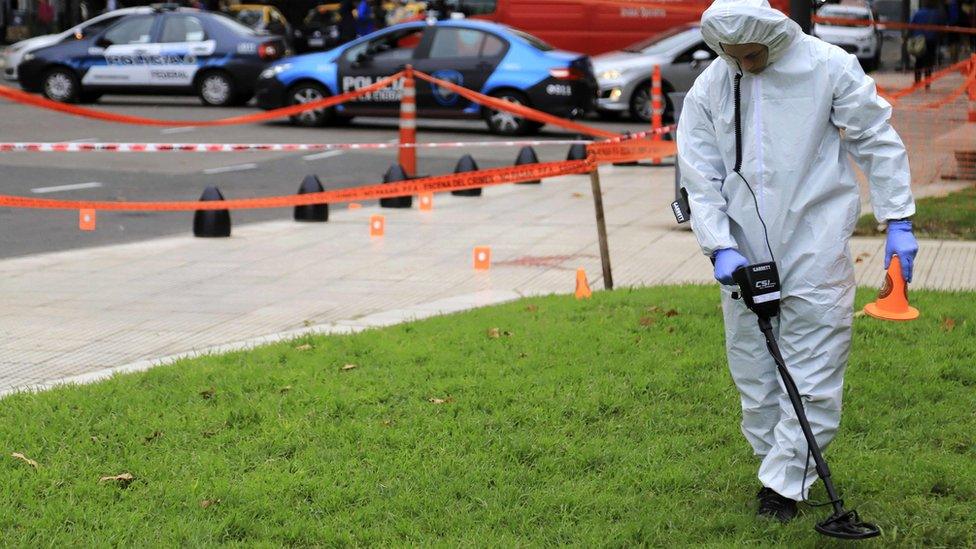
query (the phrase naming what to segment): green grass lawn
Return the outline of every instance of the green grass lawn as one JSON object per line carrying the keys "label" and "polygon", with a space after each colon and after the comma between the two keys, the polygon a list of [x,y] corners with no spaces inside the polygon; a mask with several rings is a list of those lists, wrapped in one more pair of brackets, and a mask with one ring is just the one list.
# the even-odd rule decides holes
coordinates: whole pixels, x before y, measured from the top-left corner
{"label": "green grass lawn", "polygon": [[[976,188],[969,188],[941,197],[923,198],[916,200],[916,214],[912,217],[915,234],[920,237],[947,239],[959,239],[972,240],[976,239]],[[854,235],[869,236],[881,234],[878,230],[878,224],[872,213],[860,217]]]}
{"label": "green grass lawn", "polygon": [[[753,518],[757,463],[738,429],[739,402],[725,363],[717,288],[668,287],[598,293],[582,303],[566,296],[543,297],[349,336],[310,337],[249,351],[189,360],[92,385],[10,396],[0,401],[0,544],[17,546],[258,544],[499,546],[568,544],[582,546],[768,545],[819,546],[828,543],[811,528],[826,512],[808,508],[788,527]],[[837,483],[850,504],[885,530],[876,545],[973,547],[976,541],[976,294],[916,291],[911,296],[924,315],[913,323],[887,323],[864,317],[857,319],[840,436],[827,452]],[[99,478],[131,473],[131,484]],[[864,289],[857,300],[862,305],[875,293]],[[11,452],[38,462],[36,470]],[[814,498],[825,495],[818,482]]]}

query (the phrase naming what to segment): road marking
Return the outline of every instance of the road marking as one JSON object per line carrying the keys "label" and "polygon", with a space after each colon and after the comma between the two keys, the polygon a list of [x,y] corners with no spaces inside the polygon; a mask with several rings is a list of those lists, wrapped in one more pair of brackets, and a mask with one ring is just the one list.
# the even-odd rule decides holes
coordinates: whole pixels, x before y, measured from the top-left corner
{"label": "road marking", "polygon": [[71,184],[67,185],[44,187],[30,189],[32,193],[40,194],[65,191],[77,190],[102,187],[104,185],[99,182],[86,182],[88,183]]}
{"label": "road marking", "polygon": [[168,128],[161,130],[161,134],[165,134],[167,135],[171,134],[184,133],[195,131],[197,128],[193,126],[189,126],[185,127],[180,127]]}
{"label": "road marking", "polygon": [[331,150],[327,151],[313,154],[302,156],[303,160],[310,161],[322,159],[342,155],[347,151],[341,150]]}
{"label": "road marking", "polygon": [[203,173],[209,175],[224,173],[250,170],[259,167],[254,163],[247,163],[245,164],[241,164],[221,167],[208,169],[203,170]]}

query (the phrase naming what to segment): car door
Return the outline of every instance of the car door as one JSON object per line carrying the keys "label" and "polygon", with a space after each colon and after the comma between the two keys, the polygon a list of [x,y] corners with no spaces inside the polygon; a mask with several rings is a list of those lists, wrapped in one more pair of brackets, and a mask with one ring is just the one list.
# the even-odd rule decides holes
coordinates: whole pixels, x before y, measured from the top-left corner
{"label": "car door", "polygon": [[[444,26],[435,28],[426,56],[415,63],[416,68],[433,76],[476,91],[480,91],[489,77],[494,71],[509,48],[509,42],[498,35],[478,29],[452,26]],[[445,88],[432,85],[424,81],[417,81],[418,109],[422,112],[443,115],[461,112],[472,103]]]}
{"label": "car door", "polygon": [[[343,93],[363,88],[395,73],[401,70],[407,65],[415,63],[415,56],[426,47],[427,25],[418,25],[381,32],[371,39],[351,45],[338,58],[339,92]],[[392,114],[398,112],[402,86],[399,82],[394,85],[345,104],[344,111],[353,114]]]}
{"label": "car door", "polygon": [[129,16],[108,29],[94,40],[89,47],[87,61],[90,65],[82,80],[83,86],[106,87],[135,87],[148,85],[149,79],[149,66],[148,62],[156,50],[152,41],[156,23],[156,17],[150,14]]}
{"label": "car door", "polygon": [[214,55],[216,48],[216,40],[206,34],[203,20],[192,14],[168,14],[163,19],[159,35],[158,52],[149,71],[149,85],[160,87],[192,87],[198,68],[206,64],[207,59]]}

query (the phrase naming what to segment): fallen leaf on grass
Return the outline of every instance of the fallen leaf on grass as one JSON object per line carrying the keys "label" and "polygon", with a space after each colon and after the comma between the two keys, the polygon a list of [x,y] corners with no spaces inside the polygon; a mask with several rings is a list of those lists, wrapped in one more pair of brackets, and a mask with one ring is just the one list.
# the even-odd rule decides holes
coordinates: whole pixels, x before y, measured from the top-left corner
{"label": "fallen leaf on grass", "polygon": [[533,304],[529,304],[531,305],[526,306],[525,311],[528,312],[537,312],[538,310],[538,305]]}
{"label": "fallen leaf on grass", "polygon": [[144,443],[148,443],[152,442],[164,434],[162,432],[157,430],[158,431],[154,431],[150,436],[144,437]]}
{"label": "fallen leaf on grass", "polygon": [[432,397],[428,399],[429,402],[435,404],[443,404],[447,403],[452,402],[454,401],[453,397],[448,397],[445,399],[435,398],[437,397]]}
{"label": "fallen leaf on grass", "polygon": [[358,368],[358,364],[345,364],[341,369],[342,371],[346,371]]}
{"label": "fallen leaf on grass", "polygon": [[295,347],[296,350],[301,351],[305,351],[312,350],[313,346],[310,344],[306,343]]}
{"label": "fallen leaf on grass", "polygon": [[652,313],[657,313],[662,311],[661,307],[657,306],[652,306],[645,308],[645,312]]}
{"label": "fallen leaf on grass", "polygon": [[206,509],[209,507],[220,503],[222,501],[219,499],[215,499],[213,500],[202,500],[199,504],[201,508]]}
{"label": "fallen leaf on grass", "polygon": [[32,467],[36,469],[39,467],[37,462],[35,460],[28,458],[23,454],[15,452],[11,454],[11,457],[18,459],[24,462]]}
{"label": "fallen leaf on grass", "polygon": [[209,438],[214,436],[217,432],[216,430],[208,430],[202,432],[202,436],[205,438]]}
{"label": "fallen leaf on grass", "polygon": [[204,399],[211,399],[214,395],[216,390],[212,387],[208,389],[200,392],[199,395]]}
{"label": "fallen leaf on grass", "polygon": [[949,332],[953,331],[956,325],[956,320],[950,317],[944,317],[941,327],[943,331]]}
{"label": "fallen leaf on grass", "polygon": [[669,309],[666,313],[665,311],[665,316],[670,318],[671,317],[678,316],[679,314],[678,310],[673,309]]}
{"label": "fallen leaf on grass", "polygon": [[113,481],[118,482],[121,487],[127,487],[135,478],[132,474],[128,473],[123,473],[113,476],[104,476],[100,478],[99,482],[102,483],[109,482]]}
{"label": "fallen leaf on grass", "polygon": [[657,320],[651,317],[641,317],[639,320],[639,324],[642,326],[651,326],[655,324]]}
{"label": "fallen leaf on grass", "polygon": [[279,392],[283,394],[289,392],[292,388],[292,386],[288,385],[289,386],[285,386],[280,389]]}
{"label": "fallen leaf on grass", "polygon": [[393,425],[393,420],[389,419],[387,419],[382,422],[383,425],[388,427]]}
{"label": "fallen leaf on grass", "polygon": [[862,310],[854,313],[853,316],[855,318],[859,318],[864,316],[867,314]]}
{"label": "fallen leaf on grass", "polygon": [[486,335],[490,338],[495,339],[502,337],[510,337],[514,334],[510,331],[506,330],[501,330],[498,328],[489,328]]}

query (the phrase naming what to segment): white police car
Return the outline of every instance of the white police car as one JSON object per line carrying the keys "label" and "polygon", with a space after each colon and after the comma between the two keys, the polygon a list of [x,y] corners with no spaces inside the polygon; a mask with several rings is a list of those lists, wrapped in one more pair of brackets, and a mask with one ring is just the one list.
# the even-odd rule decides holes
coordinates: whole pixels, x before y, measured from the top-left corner
{"label": "white police car", "polygon": [[253,95],[255,81],[267,64],[283,56],[287,48],[280,37],[259,33],[222,14],[167,6],[145,13],[129,15],[103,31],[92,36],[55,45],[26,54],[18,69],[18,78],[22,87],[28,91],[41,92],[50,99],[63,102],[92,102],[104,93],[197,94],[205,104],[220,106],[246,103]]}

